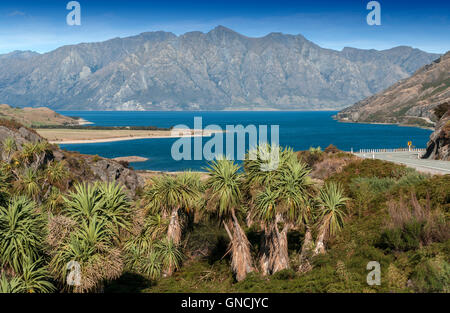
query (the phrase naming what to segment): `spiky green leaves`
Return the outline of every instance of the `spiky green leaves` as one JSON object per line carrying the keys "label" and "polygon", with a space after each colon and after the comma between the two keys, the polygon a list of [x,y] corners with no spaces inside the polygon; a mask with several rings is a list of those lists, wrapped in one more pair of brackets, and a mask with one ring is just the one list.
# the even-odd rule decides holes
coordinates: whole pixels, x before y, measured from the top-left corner
{"label": "spiky green leaves", "polygon": [[298,161],[296,154],[290,149],[283,149],[275,147],[271,149],[279,149],[279,161],[278,168],[272,171],[265,171],[261,170],[259,160],[246,160],[244,165],[245,171],[245,185],[251,197],[250,202],[252,209],[252,218],[267,222],[274,222],[278,213],[284,221],[306,223],[308,219],[307,208],[307,204],[310,197],[310,190],[312,182],[309,176],[310,171],[304,163]]}
{"label": "spiky green leaves", "polygon": [[207,209],[216,211],[216,212],[219,217],[230,216],[231,210],[239,208],[242,198],[241,189],[242,179],[242,175],[239,171],[240,167],[232,161],[220,157],[218,160],[212,161],[207,169],[210,176],[206,183],[206,196],[208,200],[207,205]]}
{"label": "spiky green leaves", "polygon": [[66,279],[71,269],[67,266],[71,262],[77,262],[80,266],[80,284],[72,288],[76,292],[85,292],[95,290],[100,287],[101,283],[105,280],[111,280],[119,277],[123,269],[123,263],[120,250],[113,244],[113,239],[112,230],[107,226],[107,221],[96,216],[92,218],[82,222],[81,227],[71,233],[67,240],[63,241],[54,252],[50,265],[53,273],[61,282],[66,289],[70,286],[66,285]]}
{"label": "spiky green leaves", "polygon": [[170,268],[177,269],[180,267],[183,255],[179,247],[171,240],[165,237],[168,226],[168,220],[163,218],[159,215],[151,215],[147,217],[143,226],[139,233],[132,236],[125,244],[124,249],[126,252],[126,265],[129,270],[142,274],[152,279],[156,279],[160,277],[163,271]]}
{"label": "spiky green leaves", "polygon": [[154,213],[161,213],[170,214],[175,208],[183,209],[186,213],[190,213],[194,208],[201,194],[200,193],[202,187],[199,175],[191,172],[185,172],[185,173],[175,176],[168,175],[158,176],[151,179],[145,191],[145,198],[147,201],[148,208]]}
{"label": "spiky green leaves", "polygon": [[47,270],[43,265],[40,259],[33,262],[30,258],[26,258],[21,270],[21,274],[19,280],[21,292],[30,293],[49,293],[55,291],[55,288],[52,283],[48,281],[49,274]]}
{"label": "spiky green leaves", "polygon": [[123,256],[119,244],[121,231],[131,229],[131,205],[122,187],[114,183],[96,183],[94,184],[79,184],[75,186],[75,190],[64,197],[64,207],[62,211],[62,216],[53,217],[50,222],[51,236],[48,241],[52,243],[52,258],[50,265],[53,274],[62,284],[64,288],[68,287],[66,280],[69,270],[67,266],[70,262],[77,262],[80,266],[81,284],[72,289],[76,292],[85,292],[95,290],[101,287],[102,282],[119,277],[123,269]]}
{"label": "spiky green leaves", "polygon": [[0,257],[1,263],[12,268],[16,271],[20,271],[23,264],[27,258],[34,260],[38,259],[42,248],[43,238],[43,230],[45,225],[43,220],[35,209],[35,203],[24,197],[13,197],[6,207],[0,207]]}
{"label": "spiky green leaves", "polygon": [[325,227],[326,233],[333,236],[342,228],[344,222],[345,212],[344,213],[346,202],[349,198],[345,197],[343,193],[343,188],[338,184],[334,182],[326,183],[319,193],[318,199],[319,207],[318,205],[319,222],[322,224],[321,227]]}
{"label": "spiky green leaves", "polygon": [[94,184],[77,184],[74,191],[70,192],[67,197],[64,197],[65,207],[64,213],[74,220],[80,223],[83,221],[92,219],[95,217],[106,222],[116,236],[121,229],[129,229],[131,217],[130,203],[128,197],[121,186],[115,183],[96,183]]}

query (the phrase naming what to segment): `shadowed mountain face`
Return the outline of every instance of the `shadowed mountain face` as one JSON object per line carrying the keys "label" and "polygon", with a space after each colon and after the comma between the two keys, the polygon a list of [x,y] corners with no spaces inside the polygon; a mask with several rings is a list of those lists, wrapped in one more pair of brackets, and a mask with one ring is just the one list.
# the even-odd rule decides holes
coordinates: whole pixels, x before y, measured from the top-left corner
{"label": "shadowed mountain face", "polygon": [[139,110],[146,109],[167,110],[190,109],[337,109],[342,108],[384,89],[401,79],[408,77],[419,68],[439,57],[410,47],[399,47],[382,51],[346,48],[342,51],[324,49],[307,40],[301,35],[296,36],[273,33],[261,38],[248,38],[224,27],[219,26],[208,33],[192,32],[179,36],[164,32],[144,33],[134,37],[117,38],[104,42],[65,46],[51,52],[40,55],[27,52],[16,52],[0,57],[0,102],[16,106],[48,106],[54,109],[105,110]]}

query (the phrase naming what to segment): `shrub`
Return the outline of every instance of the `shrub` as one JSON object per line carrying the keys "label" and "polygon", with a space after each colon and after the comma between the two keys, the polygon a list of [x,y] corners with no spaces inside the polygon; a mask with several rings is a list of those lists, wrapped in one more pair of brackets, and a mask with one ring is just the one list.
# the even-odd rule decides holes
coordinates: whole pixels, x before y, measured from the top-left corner
{"label": "shrub", "polygon": [[298,154],[298,158],[302,161],[306,163],[309,167],[313,167],[314,165],[322,160],[323,160],[323,154],[320,150],[316,150],[320,148],[312,148],[311,147],[309,151],[300,151]]}
{"label": "shrub", "polygon": [[441,242],[446,241],[449,237],[449,225],[446,220],[442,215],[439,210],[432,211],[429,198],[425,205],[421,205],[417,199],[416,195],[412,191],[409,204],[401,195],[399,201],[392,200],[387,203],[389,218],[387,222],[387,228],[382,233],[378,244],[381,248],[400,251],[405,251],[418,249],[422,245],[426,245],[436,241]]}
{"label": "shrub", "polygon": [[94,155],[92,159],[92,162],[96,163],[101,160],[101,157],[98,155]]}
{"label": "shrub", "polygon": [[272,278],[278,280],[288,280],[293,279],[296,277],[296,273],[294,270],[290,269],[286,269],[279,271],[274,274],[273,274]]}
{"label": "shrub", "polygon": [[330,153],[332,154],[341,152],[341,150],[340,150],[336,147],[334,145],[330,144],[327,148],[325,148],[324,152],[326,153]]}
{"label": "shrub", "polygon": [[437,175],[424,180],[414,187],[414,191],[417,195],[418,199],[430,199],[431,205],[434,209],[441,209],[443,212],[448,213],[450,212],[450,175],[443,175],[441,176]]}
{"label": "shrub", "polygon": [[336,174],[328,179],[340,182],[345,186],[349,186],[352,180],[358,177],[373,178],[388,178],[399,179],[407,175],[415,172],[415,170],[406,167],[406,166],[380,160],[365,159],[363,160],[357,160],[353,161],[343,168],[341,172]]}
{"label": "shrub", "polygon": [[424,261],[417,265],[411,277],[413,284],[415,290],[419,292],[442,292],[446,293],[450,292],[450,264],[444,260],[444,258],[438,255],[437,257]]}
{"label": "shrub", "polygon": [[384,249],[399,251],[405,251],[418,249],[420,246],[421,238],[423,231],[424,223],[414,221],[409,223],[404,224],[402,228],[390,229],[385,230],[381,235],[379,246]]}
{"label": "shrub", "polygon": [[387,282],[388,286],[391,291],[401,290],[406,288],[408,279],[407,275],[403,272],[398,269],[395,265],[391,263],[388,268],[387,273]]}

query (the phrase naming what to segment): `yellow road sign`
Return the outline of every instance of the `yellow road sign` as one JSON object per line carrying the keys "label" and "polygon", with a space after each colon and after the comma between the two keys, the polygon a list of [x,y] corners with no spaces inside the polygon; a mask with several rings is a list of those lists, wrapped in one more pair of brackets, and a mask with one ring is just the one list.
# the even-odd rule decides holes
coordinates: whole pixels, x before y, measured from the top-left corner
{"label": "yellow road sign", "polygon": [[408,141],[408,146],[412,146],[412,141]]}

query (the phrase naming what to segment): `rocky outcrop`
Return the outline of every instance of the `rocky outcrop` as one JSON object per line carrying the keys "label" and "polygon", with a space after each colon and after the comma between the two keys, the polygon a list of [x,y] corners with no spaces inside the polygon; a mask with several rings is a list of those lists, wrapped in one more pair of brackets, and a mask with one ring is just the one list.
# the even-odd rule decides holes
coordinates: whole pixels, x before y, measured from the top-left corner
{"label": "rocky outcrop", "polygon": [[[19,149],[23,143],[30,142],[36,143],[42,141],[40,140],[44,140],[33,130],[23,126],[13,121],[4,120],[0,120],[0,142],[3,143],[6,138],[10,137],[14,139]],[[0,150],[2,146],[0,143]]]}
{"label": "rocky outcrop", "polygon": [[430,136],[430,140],[427,145],[427,150],[424,158],[439,160],[445,160],[450,161],[450,109],[448,109],[446,113],[442,116],[436,125],[436,129],[434,133]]}
{"label": "rocky outcrop", "polygon": [[408,77],[416,70],[440,56],[408,47],[398,47],[383,51],[348,48],[338,51],[322,48],[300,35],[291,35],[272,33],[260,38],[249,38],[224,27],[220,26],[207,33],[191,32],[179,36],[165,32],[151,32],[125,38],[117,38],[98,43],[86,43],[62,47],[45,54],[29,54],[19,57],[19,53],[0,57],[0,77],[0,101],[16,106],[48,106],[53,109],[110,110],[254,109],[321,109],[342,108],[384,89],[401,79]]}
{"label": "rocky outcrop", "polygon": [[89,162],[87,163],[94,175],[103,181],[116,181],[124,185],[130,190],[136,191],[140,187],[144,186],[144,180],[132,170],[115,161],[107,159],[102,159],[95,162]]}
{"label": "rocky outcrop", "polygon": [[437,122],[433,112],[437,106],[450,100],[450,51],[432,63],[423,67],[412,76],[391,86],[391,87],[380,93],[365,99],[342,111],[337,114],[337,118],[342,121],[368,123],[389,123],[433,127],[435,122]]}
{"label": "rocky outcrop", "polygon": [[[112,160],[103,158],[96,156],[84,155],[74,152],[64,151],[55,145],[51,145],[49,150],[43,159],[45,163],[53,160],[60,161],[64,160],[66,165],[74,180],[81,181],[93,181],[97,180],[108,181],[116,181],[126,187],[130,194],[134,195],[136,191],[139,187],[143,187],[144,183],[144,179],[138,175],[135,171],[124,166],[119,162]],[[30,129],[12,121],[0,120],[0,160],[5,160],[3,150],[3,143],[5,139],[9,137],[14,138],[18,150],[20,151],[23,144],[29,142],[37,143],[45,140],[37,134],[34,130]]]}

